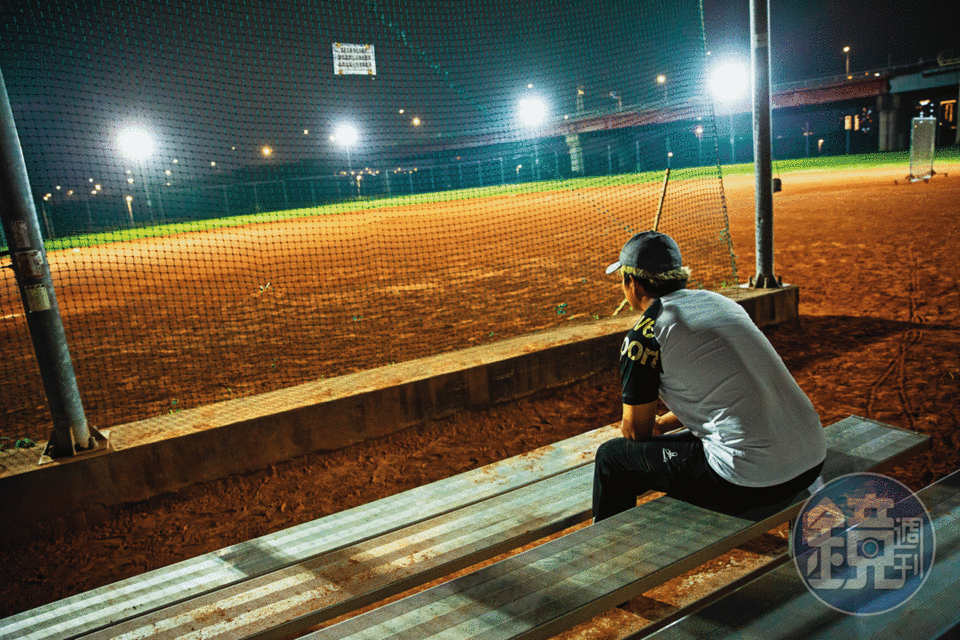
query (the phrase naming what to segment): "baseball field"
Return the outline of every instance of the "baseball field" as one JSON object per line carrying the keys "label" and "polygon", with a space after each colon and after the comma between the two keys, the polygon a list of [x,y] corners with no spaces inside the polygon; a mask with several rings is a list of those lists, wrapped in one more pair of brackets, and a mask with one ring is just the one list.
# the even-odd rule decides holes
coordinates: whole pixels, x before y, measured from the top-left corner
{"label": "baseball field", "polygon": [[[603,272],[611,248],[653,223],[661,193],[662,172],[646,177],[550,184],[496,187],[235,218],[130,230],[51,242],[49,254],[59,303],[88,421],[102,429],[218,401],[260,394],[292,385],[483,344],[561,324],[609,315],[621,300]],[[0,436],[42,438],[49,421],[11,270],[6,270],[0,282],[0,338],[11,347],[6,376],[0,374],[0,397],[11,401],[0,415]],[[700,171],[677,172],[664,206],[662,230],[691,237],[684,225],[697,225],[696,233],[715,238],[724,230],[715,168],[711,174]],[[708,286],[732,279],[731,258],[722,238],[691,247],[699,281]],[[683,202],[695,198],[711,212],[703,217],[674,215]],[[15,432],[30,424],[33,432]]]}
{"label": "baseball field", "polygon": [[[960,468],[960,203],[960,161],[938,162],[931,181],[905,182],[905,165],[782,172],[783,191],[774,196],[776,273],[801,289],[800,321],[765,331],[827,425],[853,413],[933,436],[933,449],[891,474],[915,489]],[[0,561],[0,617],[382,497],[618,421],[620,411],[618,386],[607,381],[589,381],[502,407],[466,413],[379,441],[363,443],[342,451],[306,456],[258,473],[194,487],[117,510],[108,521],[89,530],[67,532],[4,555]],[[405,246],[429,241],[404,225],[404,211],[390,221],[357,218],[356,249],[363,252],[364,237],[388,228],[396,239],[396,255],[367,255],[366,263],[342,273],[360,286],[373,278],[382,297],[345,291],[327,292],[321,280],[310,283],[317,296],[300,300],[281,299],[284,283],[264,278],[243,283],[247,298],[230,303],[256,305],[260,314],[274,315],[282,328],[284,315],[324,303],[328,311],[356,318],[357,331],[338,340],[305,347],[301,360],[328,364],[331,373],[347,372],[358,355],[374,350],[384,364],[436,350],[434,326],[463,326],[460,338],[442,349],[480,344],[491,331],[477,321],[489,312],[476,289],[463,289],[452,273],[469,268],[470,230],[464,227],[462,243],[435,247],[436,261],[390,269],[400,263]],[[509,202],[485,202],[490,219],[510,212],[511,224],[528,226],[544,241],[533,249],[556,260],[580,260],[584,281],[555,282],[542,262],[530,263],[542,279],[517,278],[517,289],[502,288],[488,295],[521,297],[543,311],[531,320],[499,312],[497,338],[555,325],[566,292],[589,284],[591,292],[579,308],[564,310],[563,321],[609,315],[620,301],[618,283],[600,278],[602,267],[617,254],[621,238],[589,237],[581,255],[556,254],[568,245],[552,236],[550,222],[523,206],[522,196],[511,196]],[[786,547],[781,529],[610,614],[615,627],[619,615],[649,620],[694,597],[713,580],[729,579],[740,568]],[[733,174],[724,178],[731,234],[742,281],[753,272],[753,174]],[[404,326],[372,331],[381,306],[398,293],[418,295],[427,281],[444,290],[446,305],[428,307]],[[130,283],[152,283],[149,243],[115,246],[111,259],[131,265]],[[198,362],[195,377],[217,400],[243,389],[242,379],[228,387]],[[120,389],[162,388],[163,372],[140,369]],[[190,305],[174,293],[192,287],[187,279],[157,287],[157,299],[172,298],[189,317]],[[196,259],[229,280],[231,265],[212,259],[209,248],[197,247]],[[220,242],[257,251],[238,230],[224,233]],[[475,276],[511,281],[502,268],[487,264]],[[447,202],[429,214],[438,218],[456,216],[458,205]],[[243,360],[240,350],[215,354],[228,367]],[[639,187],[638,201],[656,202],[656,185]],[[100,301],[97,311],[108,318],[121,299]],[[147,398],[157,412],[169,407],[169,397]],[[602,205],[612,216],[630,216],[610,201]],[[275,340],[298,339],[292,326]],[[603,247],[610,260],[587,257]],[[83,296],[82,278],[67,282]],[[160,347],[176,351],[176,335]],[[557,194],[558,211],[569,205]],[[281,273],[282,255],[271,267]]]}

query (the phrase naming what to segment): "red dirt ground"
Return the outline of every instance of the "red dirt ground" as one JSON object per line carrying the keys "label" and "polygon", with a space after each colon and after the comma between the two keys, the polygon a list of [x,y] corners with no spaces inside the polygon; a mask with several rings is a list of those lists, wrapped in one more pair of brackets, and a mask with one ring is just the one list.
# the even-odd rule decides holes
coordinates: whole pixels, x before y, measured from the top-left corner
{"label": "red dirt ground", "polygon": [[[834,173],[808,172],[783,175],[783,191],[775,195],[776,272],[787,282],[801,286],[801,320],[765,331],[828,425],[853,413],[931,435],[934,449],[891,473],[916,490],[960,467],[960,275],[960,166],[951,166],[928,183],[893,184],[905,171],[895,169]],[[101,525],[34,542],[0,558],[0,617],[332,513],[538,447],[619,420],[619,392],[615,380],[593,380],[501,407],[471,412],[337,452],[306,456],[260,472],[197,486],[119,509]],[[782,528],[562,637],[616,638],[645,621],[656,619],[721,581],[785,548]],[[752,177],[724,180],[740,274],[754,273]]]}

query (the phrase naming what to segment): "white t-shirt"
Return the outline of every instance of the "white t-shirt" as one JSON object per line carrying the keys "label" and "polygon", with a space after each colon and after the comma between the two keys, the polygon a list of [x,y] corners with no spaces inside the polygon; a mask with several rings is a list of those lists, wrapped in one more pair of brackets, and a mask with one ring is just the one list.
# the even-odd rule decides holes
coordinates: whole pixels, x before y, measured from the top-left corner
{"label": "white t-shirt", "polygon": [[823,461],[826,454],[826,442],[819,416],[770,343],[739,304],[719,294],[700,290],[682,290],[661,297],[662,309],[654,320],[653,333],[660,350],[660,397],[686,427],[702,440],[708,462],[720,476],[738,485],[757,487],[769,486],[788,481]]}

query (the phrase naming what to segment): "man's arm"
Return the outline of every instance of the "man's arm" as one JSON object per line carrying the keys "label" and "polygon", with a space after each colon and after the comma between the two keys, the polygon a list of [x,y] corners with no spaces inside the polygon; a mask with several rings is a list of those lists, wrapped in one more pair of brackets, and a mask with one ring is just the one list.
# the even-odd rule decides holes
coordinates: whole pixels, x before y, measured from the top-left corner
{"label": "man's arm", "polygon": [[633,405],[623,404],[623,416],[621,424],[621,430],[623,437],[634,441],[646,440],[653,435],[656,424],[657,400],[650,403],[639,405]]}

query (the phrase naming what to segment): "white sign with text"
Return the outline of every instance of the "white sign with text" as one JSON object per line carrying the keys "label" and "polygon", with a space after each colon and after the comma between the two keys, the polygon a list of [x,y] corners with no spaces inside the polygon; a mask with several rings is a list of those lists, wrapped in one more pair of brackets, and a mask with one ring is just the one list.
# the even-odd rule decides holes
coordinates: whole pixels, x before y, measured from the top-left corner
{"label": "white sign with text", "polygon": [[361,44],[333,43],[333,65],[335,75],[376,75],[376,69],[374,45]]}

